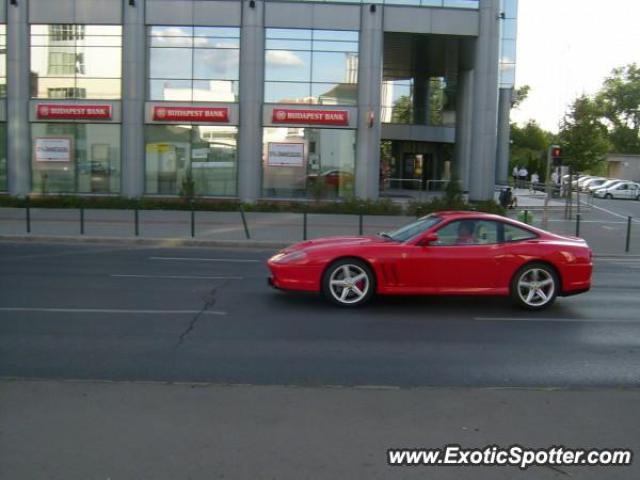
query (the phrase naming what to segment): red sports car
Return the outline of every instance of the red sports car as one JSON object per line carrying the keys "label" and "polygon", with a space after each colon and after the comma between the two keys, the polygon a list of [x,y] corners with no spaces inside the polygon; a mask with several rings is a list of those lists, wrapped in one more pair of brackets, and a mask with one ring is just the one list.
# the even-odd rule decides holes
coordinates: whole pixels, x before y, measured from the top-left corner
{"label": "red sports car", "polygon": [[375,294],[407,294],[488,295],[509,296],[518,304],[527,309],[538,310],[550,306],[557,296],[568,296],[588,291],[591,285],[592,251],[583,239],[557,235],[505,217],[475,212],[439,212],[424,217],[395,231],[371,236],[333,237],[305,241],[286,248],[268,260],[270,272],[269,284],[277,289],[320,292],[334,304],[351,307],[364,304]]}

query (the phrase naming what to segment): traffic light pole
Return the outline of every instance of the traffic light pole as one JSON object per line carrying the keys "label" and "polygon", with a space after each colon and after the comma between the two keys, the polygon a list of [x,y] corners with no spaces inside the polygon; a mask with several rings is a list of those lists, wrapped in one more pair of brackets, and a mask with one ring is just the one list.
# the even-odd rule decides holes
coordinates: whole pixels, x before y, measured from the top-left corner
{"label": "traffic light pole", "polygon": [[548,205],[552,192],[551,176],[552,152],[553,148],[558,148],[557,145],[549,145],[547,152],[546,179],[546,196],[545,196],[543,213],[542,228],[546,230],[548,227]]}

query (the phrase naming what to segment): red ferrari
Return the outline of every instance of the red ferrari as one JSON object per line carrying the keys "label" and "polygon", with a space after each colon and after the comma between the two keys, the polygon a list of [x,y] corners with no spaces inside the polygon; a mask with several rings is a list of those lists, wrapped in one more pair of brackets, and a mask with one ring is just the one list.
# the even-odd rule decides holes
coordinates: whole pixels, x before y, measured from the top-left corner
{"label": "red ferrari", "polygon": [[550,306],[558,296],[568,296],[588,291],[591,285],[592,251],[583,239],[557,235],[505,217],[475,212],[439,212],[424,217],[395,231],[371,236],[333,237],[305,241],[285,248],[267,261],[270,271],[269,284],[277,289],[320,292],[330,301],[341,306],[352,307],[364,304],[375,294],[428,295],[487,295],[508,296],[525,309],[538,310]]}

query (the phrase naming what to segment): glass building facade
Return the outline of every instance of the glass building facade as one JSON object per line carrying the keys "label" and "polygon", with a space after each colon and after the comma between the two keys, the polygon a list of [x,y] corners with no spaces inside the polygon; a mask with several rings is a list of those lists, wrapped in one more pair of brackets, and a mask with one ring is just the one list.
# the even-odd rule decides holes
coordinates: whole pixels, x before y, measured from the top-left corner
{"label": "glass building facade", "polygon": [[[127,197],[192,195],[243,199],[322,199],[375,198],[389,190],[425,190],[449,177],[457,150],[457,129],[466,127],[459,110],[474,92],[463,88],[462,72],[474,69],[465,59],[473,57],[474,43],[481,38],[479,4],[489,0],[319,0],[309,1],[259,0],[248,6],[227,0],[168,2],[161,0],[116,3],[110,0],[69,0],[62,2],[22,0],[16,5],[0,0],[0,189],[13,195],[42,194],[122,195]],[[515,18],[517,1],[502,0],[501,10],[491,14],[501,22],[500,85],[512,83],[515,60]],[[28,59],[26,64],[7,70],[7,51],[10,59]]]}

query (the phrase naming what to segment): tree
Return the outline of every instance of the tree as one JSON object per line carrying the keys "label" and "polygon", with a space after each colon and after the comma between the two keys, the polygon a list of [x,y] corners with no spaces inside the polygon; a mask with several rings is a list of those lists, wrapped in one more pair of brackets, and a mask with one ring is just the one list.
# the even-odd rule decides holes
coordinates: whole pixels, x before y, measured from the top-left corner
{"label": "tree", "polygon": [[601,112],[596,102],[585,95],[575,100],[562,122],[559,136],[559,140],[562,146],[565,164],[580,172],[596,169],[604,159],[610,147],[607,129],[601,120]]}
{"label": "tree", "polygon": [[411,99],[409,96],[403,95],[398,98],[394,103],[392,113],[392,123],[412,124],[413,108]]}
{"label": "tree", "polygon": [[515,124],[511,124],[511,148],[510,171],[515,166],[524,166],[532,173],[537,172],[543,178],[545,178],[546,172],[546,153],[548,146],[554,142],[554,137],[552,133],[544,130],[533,120],[530,120],[524,127],[520,127]]}
{"label": "tree", "polygon": [[514,90],[512,98],[511,107],[513,109],[519,108],[522,103],[526,100],[531,89],[530,85],[524,85]]}
{"label": "tree", "polygon": [[634,63],[623,67],[614,69],[611,77],[606,79],[602,88],[596,98],[597,105],[603,117],[609,126],[609,137],[614,151],[621,153],[640,153],[640,67]]}

